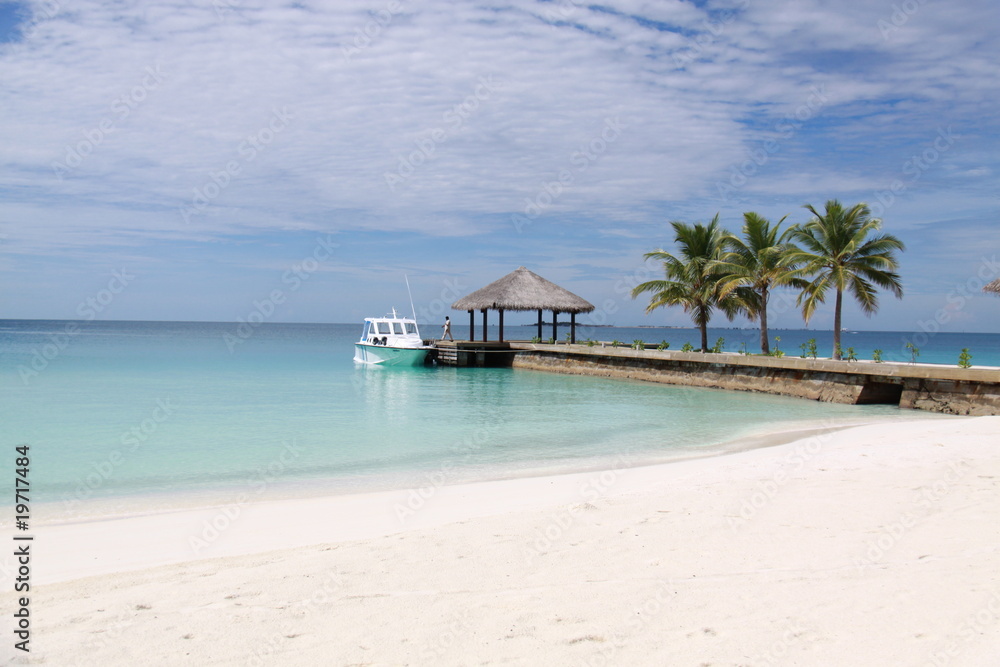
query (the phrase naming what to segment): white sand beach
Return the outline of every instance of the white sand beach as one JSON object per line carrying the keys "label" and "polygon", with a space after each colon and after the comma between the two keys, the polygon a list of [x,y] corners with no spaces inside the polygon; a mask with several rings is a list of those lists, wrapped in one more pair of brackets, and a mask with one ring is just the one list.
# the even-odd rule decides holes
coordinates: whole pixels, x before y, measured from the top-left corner
{"label": "white sand beach", "polygon": [[[451,486],[411,491],[280,501],[39,527],[33,543],[31,663],[56,665],[672,665],[711,666],[817,665],[995,665],[1000,652],[1000,416],[885,423],[823,433],[782,445],[656,466]],[[8,630],[1,655],[23,662]],[[4,609],[14,609],[16,596],[3,593]]]}

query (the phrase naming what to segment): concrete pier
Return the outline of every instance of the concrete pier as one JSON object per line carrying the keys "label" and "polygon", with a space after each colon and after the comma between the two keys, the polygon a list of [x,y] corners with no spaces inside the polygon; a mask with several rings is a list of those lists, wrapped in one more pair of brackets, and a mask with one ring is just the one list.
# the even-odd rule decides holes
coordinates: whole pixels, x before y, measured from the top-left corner
{"label": "concrete pier", "polygon": [[853,404],[878,403],[959,415],[1000,415],[1000,368],[961,368],[942,365],[835,361],[827,359],[780,358],[724,353],[719,354],[574,345],[551,345],[519,342],[509,345],[517,353],[511,362],[514,368],[643,380],[662,383],[770,393],[823,401]]}

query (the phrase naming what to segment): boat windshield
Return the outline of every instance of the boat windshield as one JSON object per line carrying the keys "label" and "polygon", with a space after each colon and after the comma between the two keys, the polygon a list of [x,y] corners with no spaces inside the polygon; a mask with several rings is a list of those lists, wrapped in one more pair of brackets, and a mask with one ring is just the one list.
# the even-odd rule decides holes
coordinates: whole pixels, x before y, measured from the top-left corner
{"label": "boat windshield", "polygon": [[416,335],[418,333],[416,323],[412,322],[404,322],[406,333],[408,334],[412,334]]}
{"label": "boat windshield", "polygon": [[393,329],[392,333],[397,335],[401,335],[405,332],[403,332],[402,322],[392,322],[392,329]]}

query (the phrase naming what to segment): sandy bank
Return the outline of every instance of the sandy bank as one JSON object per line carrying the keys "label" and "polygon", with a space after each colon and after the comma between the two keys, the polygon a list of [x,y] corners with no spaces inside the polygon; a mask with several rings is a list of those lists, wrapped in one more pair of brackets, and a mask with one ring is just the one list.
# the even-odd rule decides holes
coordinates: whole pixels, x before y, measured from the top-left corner
{"label": "sandy bank", "polygon": [[[825,433],[776,447],[649,467],[438,488],[416,500],[411,491],[247,505],[224,526],[225,508],[51,527],[36,536],[32,656],[52,664],[165,664],[253,664],[896,665],[993,665],[1000,652],[1000,417],[881,424]],[[144,550],[126,549],[137,530],[147,542]],[[213,539],[204,530],[207,521],[220,527]]]}

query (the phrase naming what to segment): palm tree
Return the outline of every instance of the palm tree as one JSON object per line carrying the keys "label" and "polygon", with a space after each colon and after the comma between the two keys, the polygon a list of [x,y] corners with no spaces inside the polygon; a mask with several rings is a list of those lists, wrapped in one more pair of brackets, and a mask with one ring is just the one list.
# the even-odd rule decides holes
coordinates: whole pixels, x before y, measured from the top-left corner
{"label": "palm tree", "polygon": [[645,259],[657,259],[663,262],[666,279],[647,281],[632,289],[632,298],[647,292],[652,294],[646,313],[663,306],[678,305],[691,314],[694,322],[701,330],[701,352],[708,353],[707,327],[714,309],[721,309],[730,320],[742,307],[738,300],[742,293],[733,292],[720,299],[718,287],[723,274],[715,267],[724,251],[723,240],[727,234],[719,225],[718,213],[709,225],[699,223],[692,225],[681,222],[671,222],[679,249],[677,256],[661,249],[644,255]]}
{"label": "palm tree", "polygon": [[761,353],[770,354],[768,328],[767,309],[771,291],[774,287],[787,286],[805,288],[808,282],[796,276],[792,252],[797,249],[792,246],[790,239],[796,231],[795,225],[778,234],[780,227],[787,215],[772,227],[770,221],[754,212],[748,212],[744,214],[743,239],[731,234],[723,240],[726,250],[716,267],[725,274],[720,287],[720,295],[725,296],[741,286],[754,294],[754,298],[746,302],[749,318],[759,320]]}
{"label": "palm tree", "polygon": [[862,202],[846,210],[838,200],[828,200],[822,215],[811,205],[804,206],[815,216],[807,223],[796,229],[792,236],[804,247],[790,252],[790,260],[802,266],[798,273],[812,279],[798,299],[807,323],[819,303],[823,303],[829,289],[836,289],[833,359],[840,359],[843,294],[845,290],[852,294],[866,315],[874,314],[878,308],[876,287],[887,289],[900,299],[903,294],[896,252],[905,250],[904,244],[892,234],[881,233],[881,220],[870,217],[870,209]]}

